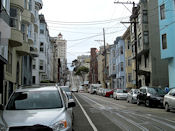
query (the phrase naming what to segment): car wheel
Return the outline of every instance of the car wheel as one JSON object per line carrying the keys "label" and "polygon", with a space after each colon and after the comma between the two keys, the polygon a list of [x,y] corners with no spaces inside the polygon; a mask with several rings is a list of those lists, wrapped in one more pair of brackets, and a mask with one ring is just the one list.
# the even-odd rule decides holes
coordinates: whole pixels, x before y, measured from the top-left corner
{"label": "car wheel", "polygon": [[140,105],[140,101],[141,100],[137,99],[137,105]]}
{"label": "car wheel", "polygon": [[170,111],[168,103],[166,103],[165,105],[165,109],[168,113]]}
{"label": "car wheel", "polygon": [[147,99],[145,102],[145,106],[150,107],[151,106],[150,102],[151,101]]}

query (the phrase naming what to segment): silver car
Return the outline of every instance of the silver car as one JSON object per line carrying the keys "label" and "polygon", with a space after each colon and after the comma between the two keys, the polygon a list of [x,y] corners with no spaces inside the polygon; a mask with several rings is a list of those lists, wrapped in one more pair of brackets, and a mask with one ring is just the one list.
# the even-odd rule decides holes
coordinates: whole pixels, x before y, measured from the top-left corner
{"label": "silver car", "polygon": [[123,89],[115,89],[113,93],[113,98],[117,100],[120,99],[126,100],[127,99],[127,95],[128,95],[126,91]]}
{"label": "silver car", "polygon": [[168,94],[167,93],[164,97],[164,99],[163,103],[166,111],[170,111],[170,109],[175,109],[175,89],[171,89]]}
{"label": "silver car", "polygon": [[2,111],[0,117],[0,131],[18,131],[40,129],[40,130],[67,131],[71,131],[72,129],[72,120],[70,115],[68,111],[68,108],[75,106],[75,102],[68,102],[66,98],[66,96],[61,89],[54,86],[48,86],[50,87],[31,88],[33,87],[22,88],[15,91],[10,98],[8,103],[3,110],[3,106],[1,104],[1,109]]}
{"label": "silver car", "polygon": [[138,89],[131,89],[128,93],[127,98],[127,102],[134,103],[138,102],[137,101],[137,95],[139,91]]}

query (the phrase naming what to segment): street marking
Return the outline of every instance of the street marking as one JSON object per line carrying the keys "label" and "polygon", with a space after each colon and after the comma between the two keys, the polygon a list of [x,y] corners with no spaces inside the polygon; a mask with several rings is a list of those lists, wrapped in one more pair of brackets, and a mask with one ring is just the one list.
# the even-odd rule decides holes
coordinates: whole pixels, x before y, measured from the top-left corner
{"label": "street marking", "polygon": [[118,113],[114,113],[117,115],[130,123],[141,129],[143,130],[141,131],[150,131],[148,129],[144,127],[130,119],[129,119],[126,117]]}
{"label": "street marking", "polygon": [[[100,99],[101,101],[109,103],[117,106],[122,108],[126,108],[126,106],[121,105],[114,103],[113,103],[109,101],[103,100],[105,99]],[[87,95],[86,96],[87,98]]]}
{"label": "street marking", "polygon": [[99,131],[97,129],[88,115],[78,100],[74,94],[73,95],[74,97],[82,110],[87,119],[89,123],[93,129],[95,131]]}
{"label": "street marking", "polygon": [[82,96],[93,102],[98,105],[102,108],[104,109],[105,107],[102,105],[91,99],[86,96],[80,95]]}

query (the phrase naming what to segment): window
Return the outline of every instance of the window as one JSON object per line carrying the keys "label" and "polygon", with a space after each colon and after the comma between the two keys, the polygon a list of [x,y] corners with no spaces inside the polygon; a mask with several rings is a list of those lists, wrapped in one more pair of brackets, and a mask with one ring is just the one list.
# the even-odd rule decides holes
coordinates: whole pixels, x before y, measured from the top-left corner
{"label": "window", "polygon": [[116,65],[114,63],[113,65],[113,71],[115,71],[115,69]]}
{"label": "window", "polygon": [[40,44],[40,52],[43,52],[44,50],[44,43],[42,41]]}
{"label": "window", "polygon": [[160,16],[161,20],[165,19],[165,4],[164,4],[160,6]]}
{"label": "window", "polygon": [[8,51],[8,60],[7,69],[6,67],[7,72],[12,73],[12,53]]}
{"label": "window", "polygon": [[32,35],[32,25],[29,25],[28,28],[28,37],[30,37],[31,39]]}
{"label": "window", "polygon": [[143,17],[142,15],[143,19],[143,23],[147,23],[148,21],[147,10],[143,10]]}
{"label": "window", "polygon": [[18,23],[17,14],[17,9],[15,8],[10,8],[10,26],[16,28],[18,27]]}
{"label": "window", "polygon": [[128,58],[128,66],[131,66],[131,60],[132,59]]}
{"label": "window", "polygon": [[128,73],[128,82],[131,83],[132,81],[132,73]]}
{"label": "window", "polygon": [[35,84],[36,82],[36,76],[32,76],[32,83]]}
{"label": "window", "polygon": [[148,31],[144,31],[143,34],[144,32],[144,44],[148,44],[149,42],[149,40]]}
{"label": "window", "polygon": [[121,46],[120,49],[120,53],[123,54],[123,46]]}
{"label": "window", "polygon": [[167,49],[167,41],[166,34],[163,34],[162,37],[162,49]]}
{"label": "window", "polygon": [[144,55],[145,64],[145,68],[148,67],[148,54]]}
{"label": "window", "polygon": [[36,62],[35,58],[32,62],[32,65],[33,69],[36,69]]}
{"label": "window", "polygon": [[40,27],[40,34],[44,34],[44,25],[41,24]]}
{"label": "window", "polygon": [[115,50],[113,50],[113,57],[115,57]]}
{"label": "window", "polygon": [[130,48],[130,41],[129,39],[127,43],[128,45],[128,51]]}
{"label": "window", "polygon": [[138,48],[142,47],[141,46],[141,34],[139,34],[138,39]]}
{"label": "window", "polygon": [[43,70],[43,66],[44,64],[43,60],[40,60],[40,62],[39,69],[42,70]]}
{"label": "window", "polygon": [[124,71],[124,67],[122,66],[124,66],[122,61],[120,65],[121,67],[121,71]]}
{"label": "window", "polygon": [[32,0],[29,0],[29,10],[32,11]]}

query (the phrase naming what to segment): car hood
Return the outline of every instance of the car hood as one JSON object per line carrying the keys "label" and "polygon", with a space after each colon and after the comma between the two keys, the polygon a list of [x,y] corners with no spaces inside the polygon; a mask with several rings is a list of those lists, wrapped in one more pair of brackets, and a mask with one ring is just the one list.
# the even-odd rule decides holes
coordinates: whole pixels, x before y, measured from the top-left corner
{"label": "car hood", "polygon": [[4,110],[3,113],[2,118],[4,122],[4,124],[8,125],[8,127],[17,126],[30,126],[34,125],[39,124],[47,126],[49,126],[57,119],[61,116],[64,111],[64,109],[62,108],[58,109],[51,109],[35,110],[16,110],[18,111],[10,110]]}

